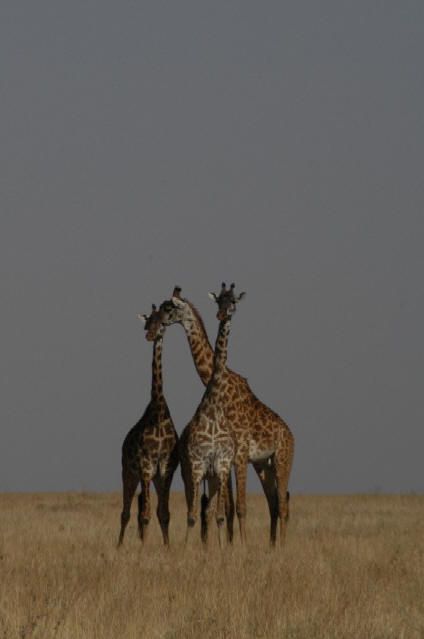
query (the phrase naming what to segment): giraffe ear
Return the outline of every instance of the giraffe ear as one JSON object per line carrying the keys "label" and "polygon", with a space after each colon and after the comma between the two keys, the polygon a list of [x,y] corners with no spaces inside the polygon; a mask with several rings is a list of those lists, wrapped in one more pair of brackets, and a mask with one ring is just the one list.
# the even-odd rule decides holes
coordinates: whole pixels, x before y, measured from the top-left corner
{"label": "giraffe ear", "polygon": [[208,293],[209,298],[216,302],[217,302],[217,297],[215,293],[211,292]]}
{"label": "giraffe ear", "polygon": [[148,318],[147,317],[145,314],[141,315],[142,314],[138,314],[138,318],[139,318],[141,322],[142,320],[143,325],[145,325]]}
{"label": "giraffe ear", "polygon": [[246,294],[246,292],[241,292],[243,293],[240,293],[238,297],[236,299],[237,302],[240,301],[245,298]]}
{"label": "giraffe ear", "polygon": [[171,299],[175,307],[182,309],[185,307],[185,302],[178,298],[174,296]]}

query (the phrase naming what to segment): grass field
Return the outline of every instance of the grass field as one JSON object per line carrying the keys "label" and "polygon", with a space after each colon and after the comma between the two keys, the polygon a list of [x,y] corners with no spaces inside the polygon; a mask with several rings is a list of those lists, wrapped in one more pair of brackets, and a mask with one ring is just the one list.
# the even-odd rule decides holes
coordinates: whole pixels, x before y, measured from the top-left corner
{"label": "grass field", "polygon": [[292,496],[291,519],[284,548],[271,550],[268,545],[268,517],[263,496],[248,496],[248,546],[242,550],[236,533],[234,546],[219,550],[215,527],[210,548],[206,551],[200,546],[198,530],[193,545],[184,552],[185,508],[182,494],[171,495],[171,550],[162,549],[159,525],[153,520],[146,545],[142,548],[136,532],[135,504],[122,549],[116,550],[121,502],[120,494],[0,494],[0,637],[7,639],[34,637],[45,639],[53,637],[70,639],[195,638],[268,638],[319,639],[323,638],[420,639],[424,637],[424,496]]}

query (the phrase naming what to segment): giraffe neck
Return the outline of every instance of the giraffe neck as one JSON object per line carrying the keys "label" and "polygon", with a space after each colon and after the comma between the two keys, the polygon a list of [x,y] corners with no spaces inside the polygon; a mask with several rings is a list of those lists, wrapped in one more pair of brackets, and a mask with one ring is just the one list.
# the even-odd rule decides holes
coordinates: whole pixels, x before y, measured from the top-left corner
{"label": "giraffe neck", "polygon": [[182,322],[183,327],[186,333],[195,366],[203,384],[206,386],[212,376],[214,364],[214,353],[207,336],[203,322],[197,310],[188,302],[189,312]]}
{"label": "giraffe neck", "polygon": [[163,399],[162,361],[162,337],[158,337],[154,342],[153,350],[152,373],[152,377],[151,398],[153,402],[160,403]]}
{"label": "giraffe neck", "polygon": [[213,365],[213,373],[211,382],[215,385],[219,385],[226,369],[228,336],[230,331],[231,318],[229,318],[220,321],[218,333],[215,346]]}

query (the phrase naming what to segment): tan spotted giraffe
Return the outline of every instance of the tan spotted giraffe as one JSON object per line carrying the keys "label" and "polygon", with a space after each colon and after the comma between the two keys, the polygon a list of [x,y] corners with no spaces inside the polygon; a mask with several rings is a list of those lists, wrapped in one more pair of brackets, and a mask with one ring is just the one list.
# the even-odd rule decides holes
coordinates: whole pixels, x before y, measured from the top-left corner
{"label": "tan spotted giraffe", "polygon": [[[234,294],[234,283],[228,291],[223,283],[219,296],[210,294],[218,305],[219,328],[214,352],[213,371],[201,401],[193,417],[183,431],[179,444],[180,459],[187,504],[187,542],[198,515],[199,506],[200,486],[202,479],[210,479],[210,490],[217,493],[216,513],[219,535],[219,544],[223,545],[222,526],[227,495],[228,482],[235,451],[234,436],[226,418],[222,394],[224,389],[222,383],[226,370],[227,346],[232,316],[236,309],[236,303],[243,298],[244,292],[237,297]],[[203,514],[208,519],[208,513]]]}
{"label": "tan spotted giraffe", "polygon": [[138,500],[138,525],[140,540],[145,541],[147,530],[151,515],[150,482],[153,481],[157,494],[157,514],[165,545],[169,545],[169,536],[168,532],[170,516],[169,509],[169,493],[173,475],[178,464],[178,439],[163,392],[162,367],[161,363],[163,335],[166,328],[160,321],[160,314],[153,304],[151,316],[139,315],[145,325],[147,341],[154,341],[153,350],[151,399],[142,417],[128,433],[123,443],[122,452],[123,508],[121,515],[121,525],[118,546],[122,544],[126,527],[130,518],[130,510],[132,501],[139,482],[141,482],[141,490]]}
{"label": "tan spotted giraffe", "polygon": [[[235,439],[236,447],[234,463],[237,491],[236,510],[239,522],[241,541],[245,543],[246,493],[246,478],[248,462],[252,463],[261,483],[267,499],[270,515],[270,542],[274,545],[276,541],[278,518],[280,522],[280,540],[284,537],[285,526],[289,516],[289,494],[287,489],[294,453],[294,438],[288,425],[272,410],[260,401],[251,390],[246,379],[226,367],[222,381],[223,390],[222,397],[225,413]],[[175,287],[172,298],[161,303],[161,321],[167,325],[179,322],[185,330],[197,372],[205,385],[210,381],[213,369],[213,351],[208,339],[203,321],[198,311],[191,302],[181,297],[181,287]]]}

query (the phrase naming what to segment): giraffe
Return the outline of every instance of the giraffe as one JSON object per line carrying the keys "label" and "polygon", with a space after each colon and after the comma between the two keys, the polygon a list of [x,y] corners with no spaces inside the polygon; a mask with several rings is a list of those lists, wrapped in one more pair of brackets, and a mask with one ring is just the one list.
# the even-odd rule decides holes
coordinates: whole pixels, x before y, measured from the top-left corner
{"label": "giraffe", "polygon": [[[294,453],[294,437],[288,425],[272,410],[258,399],[250,388],[246,378],[227,368],[223,372],[222,384],[223,390],[221,394],[226,417],[234,436],[236,446],[234,464],[237,494],[236,507],[242,545],[246,540],[245,522],[246,518],[246,478],[248,462],[252,463],[262,485],[268,504],[270,516],[270,544],[275,545],[277,537],[277,525],[280,520],[280,542],[284,539],[286,525],[289,517],[289,493],[287,489]],[[182,324],[188,340],[196,370],[206,387],[211,377],[213,369],[213,351],[208,339],[203,320],[194,305],[189,301],[181,297],[181,288],[176,285],[170,300],[165,300],[160,307],[162,324],[170,325],[176,323]]]}
{"label": "giraffe", "polygon": [[[219,329],[216,341],[213,362],[213,371],[201,401],[193,417],[183,431],[179,446],[181,468],[185,489],[187,508],[187,525],[186,544],[189,540],[190,532],[195,524],[199,508],[199,495],[201,479],[206,478],[210,480],[210,497],[217,493],[216,515],[220,547],[223,543],[222,524],[224,520],[224,508],[227,501],[228,480],[235,451],[234,437],[226,418],[222,398],[222,381],[226,370],[227,348],[228,337],[232,316],[236,309],[236,304],[245,294],[241,293],[237,298],[234,294],[234,283],[227,291],[224,282],[219,296],[209,294],[218,304]],[[208,519],[208,509],[202,507],[204,518]],[[202,537],[205,542],[204,527]]]}
{"label": "giraffe", "polygon": [[122,451],[123,507],[121,515],[121,525],[118,546],[122,544],[126,527],[130,518],[131,505],[138,483],[141,482],[141,490],[138,500],[138,525],[140,540],[145,541],[151,514],[150,481],[153,481],[158,496],[157,514],[163,537],[164,544],[168,547],[169,541],[168,529],[170,517],[168,504],[171,482],[178,463],[178,438],[163,393],[162,370],[161,360],[163,335],[167,327],[160,322],[161,315],[154,304],[150,316],[138,315],[145,325],[147,341],[154,341],[153,348],[151,399],[142,417],[128,433],[123,442]]}

